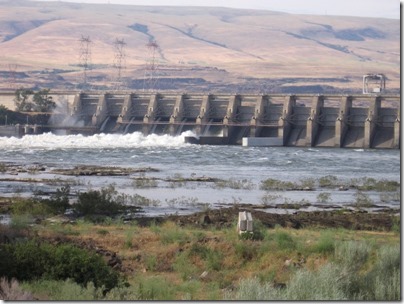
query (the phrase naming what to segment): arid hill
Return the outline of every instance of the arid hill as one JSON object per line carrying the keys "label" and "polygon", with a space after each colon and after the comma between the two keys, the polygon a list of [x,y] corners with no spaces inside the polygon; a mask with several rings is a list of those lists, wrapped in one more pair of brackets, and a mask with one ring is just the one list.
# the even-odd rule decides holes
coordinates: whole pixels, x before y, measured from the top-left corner
{"label": "arid hill", "polygon": [[[362,75],[369,73],[384,73],[387,78],[387,90],[392,93],[398,93],[400,85],[400,21],[395,19],[300,15],[268,11],[219,8],[185,7],[154,7],[105,4],[86,4],[55,2],[35,2],[19,0],[0,0],[0,90],[13,89],[21,86],[57,89],[77,89],[84,83],[83,62],[86,43],[79,42],[83,38],[89,38],[87,81],[93,89],[111,89],[118,87],[134,90],[147,89],[208,92],[271,93],[323,93],[360,93],[362,89]],[[121,59],[121,82],[117,85],[119,60],[117,39],[122,42],[124,55]],[[154,40],[155,46],[146,45]]]}

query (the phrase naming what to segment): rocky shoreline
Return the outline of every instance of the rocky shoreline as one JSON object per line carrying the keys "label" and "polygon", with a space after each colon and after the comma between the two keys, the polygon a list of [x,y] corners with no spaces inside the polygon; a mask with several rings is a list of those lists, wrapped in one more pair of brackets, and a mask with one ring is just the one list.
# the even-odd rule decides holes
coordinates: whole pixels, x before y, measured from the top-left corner
{"label": "rocky shoreline", "polygon": [[400,216],[387,212],[370,213],[365,211],[346,210],[318,211],[305,212],[299,211],[288,214],[283,214],[269,213],[254,209],[249,205],[241,205],[236,207],[223,208],[194,213],[189,215],[168,215],[164,217],[136,217],[135,219],[138,224],[142,226],[147,226],[153,223],[161,223],[167,221],[172,221],[176,223],[180,226],[189,225],[193,225],[199,227],[208,227],[210,226],[218,228],[230,227],[236,224],[238,216],[238,212],[245,211],[251,212],[253,219],[259,220],[261,223],[269,228],[273,228],[278,225],[284,227],[297,229],[304,228],[341,228],[357,230],[384,231],[390,231],[396,226],[400,227]]}

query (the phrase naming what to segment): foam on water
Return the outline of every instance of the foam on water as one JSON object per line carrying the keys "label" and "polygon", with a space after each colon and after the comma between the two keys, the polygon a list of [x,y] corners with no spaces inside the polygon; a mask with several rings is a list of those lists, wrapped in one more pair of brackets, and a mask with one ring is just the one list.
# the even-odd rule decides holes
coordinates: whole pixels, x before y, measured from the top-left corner
{"label": "foam on water", "polygon": [[21,149],[40,150],[46,149],[47,150],[66,149],[89,148],[99,149],[108,148],[124,148],[147,147],[180,147],[190,145],[185,143],[184,138],[186,136],[193,136],[192,131],[186,131],[179,136],[159,135],[153,134],[145,136],[138,132],[127,134],[98,134],[90,136],[76,135],[57,135],[50,133],[46,133],[39,135],[26,135],[21,138],[17,138],[13,137],[9,138],[5,137],[0,137],[0,150],[17,150]]}

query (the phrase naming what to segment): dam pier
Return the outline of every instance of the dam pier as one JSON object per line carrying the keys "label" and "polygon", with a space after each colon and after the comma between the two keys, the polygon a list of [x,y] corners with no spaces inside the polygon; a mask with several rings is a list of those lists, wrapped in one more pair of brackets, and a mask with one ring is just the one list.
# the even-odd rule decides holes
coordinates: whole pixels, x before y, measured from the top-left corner
{"label": "dam pier", "polygon": [[[314,94],[263,94],[257,95],[235,94],[195,94],[164,92],[89,92],[76,93],[60,92],[51,94],[55,103],[64,105],[63,110],[54,111],[52,122],[46,125],[36,126],[18,126],[17,137],[32,133],[49,132],[57,132],[67,134],[126,133],[141,132],[145,135],[154,134],[168,134],[176,137],[186,131],[192,131],[195,136],[185,137],[186,142],[200,144],[261,146],[282,146],[399,149],[401,140],[400,121],[400,107],[401,99],[399,95],[375,94],[348,95]],[[0,93],[0,102],[12,109],[13,104],[5,94]],[[1,135],[9,136],[17,126],[4,126]],[[5,127],[9,128],[9,133],[5,134]]]}

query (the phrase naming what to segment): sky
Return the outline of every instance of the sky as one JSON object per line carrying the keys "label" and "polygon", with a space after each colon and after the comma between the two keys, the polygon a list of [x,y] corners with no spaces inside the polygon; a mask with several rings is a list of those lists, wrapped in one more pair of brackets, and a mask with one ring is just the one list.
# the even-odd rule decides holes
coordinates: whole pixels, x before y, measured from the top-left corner
{"label": "sky", "polygon": [[[371,17],[396,19],[400,19],[401,1],[397,0],[167,0],[76,0],[62,0],[66,2],[116,4],[145,5],[168,6],[202,6],[225,7],[251,9],[263,9],[298,14],[340,15],[348,16]],[[39,0],[42,1],[61,1],[59,0]]]}

